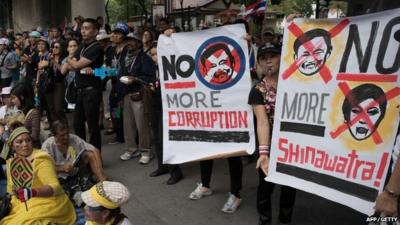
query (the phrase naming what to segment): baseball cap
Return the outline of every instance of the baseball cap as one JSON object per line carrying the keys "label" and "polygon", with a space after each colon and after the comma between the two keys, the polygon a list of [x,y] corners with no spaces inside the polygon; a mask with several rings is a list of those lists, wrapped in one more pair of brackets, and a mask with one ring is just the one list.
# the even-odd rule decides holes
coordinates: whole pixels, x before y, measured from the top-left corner
{"label": "baseball cap", "polygon": [[40,38],[41,36],[41,34],[37,31],[33,31],[29,33],[29,37]]}
{"label": "baseball cap", "polygon": [[129,32],[129,28],[127,24],[122,22],[118,22],[115,27],[114,26],[113,32],[119,32],[126,36]]}
{"label": "baseball cap", "polygon": [[82,199],[85,204],[90,207],[97,207],[101,206],[110,209],[115,209],[126,203],[129,199],[130,195],[129,191],[126,186],[118,182],[107,181],[103,181],[98,183],[92,187],[87,191],[86,191],[81,194]]}
{"label": "baseball cap", "polygon": [[129,38],[134,39],[141,42],[142,41],[136,33],[131,33],[133,32],[130,33],[125,37]]}
{"label": "baseball cap", "polygon": [[10,95],[11,93],[11,89],[13,88],[9,87],[3,87],[1,90],[0,96],[1,95]]}
{"label": "baseball cap", "polygon": [[270,53],[277,54],[281,54],[282,46],[279,44],[273,44],[269,42],[258,48],[257,57],[258,60],[263,54]]}
{"label": "baseball cap", "polygon": [[263,35],[270,34],[270,35],[274,35],[275,33],[274,29],[269,27],[265,29],[263,33]]}
{"label": "baseball cap", "polygon": [[9,42],[10,41],[6,38],[0,38],[0,45],[4,45],[8,46]]}

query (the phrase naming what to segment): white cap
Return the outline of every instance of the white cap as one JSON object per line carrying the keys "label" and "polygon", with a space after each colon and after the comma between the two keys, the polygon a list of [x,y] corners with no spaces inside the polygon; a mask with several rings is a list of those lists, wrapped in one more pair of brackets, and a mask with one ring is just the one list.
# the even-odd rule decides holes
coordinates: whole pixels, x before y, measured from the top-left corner
{"label": "white cap", "polygon": [[94,186],[81,194],[82,199],[85,204],[90,207],[97,207],[102,206],[106,208],[111,209],[117,208],[129,201],[130,193],[126,186],[118,182],[107,181],[103,181],[98,183]]}
{"label": "white cap", "polygon": [[96,36],[96,40],[99,41],[110,38],[110,34],[109,36],[103,28],[102,30],[100,30],[98,35]]}
{"label": "white cap", "polygon": [[8,46],[9,42],[10,41],[6,38],[0,38],[0,45],[4,45]]}
{"label": "white cap", "polygon": [[9,87],[3,87],[1,90],[0,96],[1,95],[7,95],[11,94],[11,89],[13,88]]}

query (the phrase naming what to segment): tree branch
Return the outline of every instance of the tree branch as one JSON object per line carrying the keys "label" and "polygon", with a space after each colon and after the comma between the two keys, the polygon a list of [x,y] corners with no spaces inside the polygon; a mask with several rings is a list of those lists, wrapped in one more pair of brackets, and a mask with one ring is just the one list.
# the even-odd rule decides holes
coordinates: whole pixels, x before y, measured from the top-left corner
{"label": "tree branch", "polygon": [[106,20],[106,24],[109,24],[109,9],[108,8],[110,0],[107,0],[106,4],[105,5]]}

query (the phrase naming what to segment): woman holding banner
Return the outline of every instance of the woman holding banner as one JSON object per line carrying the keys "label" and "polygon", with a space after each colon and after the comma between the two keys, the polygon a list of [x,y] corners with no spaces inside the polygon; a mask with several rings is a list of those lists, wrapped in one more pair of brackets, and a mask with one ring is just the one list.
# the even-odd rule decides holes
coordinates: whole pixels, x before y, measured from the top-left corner
{"label": "woman holding banner", "polygon": [[[250,93],[248,102],[252,107],[257,120],[257,134],[259,142],[259,158],[257,162],[257,167],[259,174],[259,184],[257,194],[257,208],[259,215],[259,225],[265,225],[270,223],[271,219],[271,196],[275,184],[265,181],[265,178],[268,173],[269,157],[269,149],[271,138],[273,123],[275,105],[276,91],[278,79],[280,60],[281,46],[275,44],[267,43],[258,49],[257,59],[259,64],[263,72],[263,77],[261,81],[253,87]],[[280,204],[279,221],[281,225],[288,224],[290,223],[296,194],[296,189],[286,186],[282,186],[281,189]]]}

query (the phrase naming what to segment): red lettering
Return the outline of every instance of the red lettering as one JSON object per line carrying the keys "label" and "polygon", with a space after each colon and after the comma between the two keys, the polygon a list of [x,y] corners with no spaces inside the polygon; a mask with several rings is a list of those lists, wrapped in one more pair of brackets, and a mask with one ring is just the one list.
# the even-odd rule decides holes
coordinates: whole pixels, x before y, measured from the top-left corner
{"label": "red lettering", "polygon": [[334,157],[329,159],[329,157],[327,157],[326,161],[325,159],[324,167],[323,169],[327,171],[334,171],[338,158],[339,157],[335,156]]}
{"label": "red lettering", "polygon": [[229,112],[225,112],[225,124],[226,128],[230,128],[229,121]]}
{"label": "red lettering", "polygon": [[203,127],[210,127],[210,113],[208,112],[206,112],[206,116],[205,120],[207,121],[206,125]]}
{"label": "red lettering", "polygon": [[178,124],[176,125],[180,126],[184,126],[185,125],[184,112],[180,111],[178,113],[177,111],[178,119]]}
{"label": "red lettering", "polygon": [[193,112],[193,120],[195,125],[194,126],[196,129],[197,125],[200,127],[202,127],[202,124],[199,118],[199,112]]}
{"label": "red lettering", "polygon": [[325,158],[325,152],[321,150],[317,150],[317,154],[314,166],[317,168],[321,168],[323,167],[323,163]]}
{"label": "red lettering", "polygon": [[293,144],[290,143],[289,146],[290,153],[289,158],[289,162],[294,162],[292,161],[298,162],[299,154],[299,146],[300,145],[296,144],[294,149],[293,147]]}
{"label": "red lettering", "polygon": [[344,157],[340,156],[339,159],[339,161],[336,167],[335,171],[339,173],[345,173],[345,171],[348,161],[348,159]]}
{"label": "red lettering", "polygon": [[238,127],[237,120],[237,116],[235,111],[229,113],[230,119],[229,118],[230,123],[230,127],[232,128],[236,128]]}
{"label": "red lettering", "polygon": [[309,152],[310,153],[312,154],[311,158],[311,162],[310,163],[313,164],[314,164],[315,158],[315,148],[314,148],[310,146],[306,146],[306,156],[305,163],[309,163],[310,162],[308,160],[310,156]]}
{"label": "red lettering", "polygon": [[247,120],[248,112],[246,111],[243,112],[241,111],[238,112],[239,122],[239,126],[240,128],[245,127],[243,128],[248,128],[248,122]]}
{"label": "red lettering", "polygon": [[173,122],[172,116],[177,114],[176,113],[175,111],[169,111],[168,114],[168,121],[169,127],[171,127],[176,126],[176,122]]}
{"label": "red lettering", "polygon": [[364,161],[356,160],[355,163],[355,167],[353,171],[352,178],[355,179],[357,178],[358,171],[361,166],[362,165],[366,162]]}
{"label": "red lettering", "polygon": [[283,138],[279,138],[278,147],[278,149],[282,151],[283,153],[284,151],[284,156],[282,157],[278,157],[277,160],[281,162],[287,162],[288,160],[288,149],[283,145],[288,143],[288,139]]}
{"label": "red lettering", "polygon": [[373,173],[375,169],[376,164],[372,162],[367,162],[364,164],[370,168],[365,168],[362,172],[362,174],[361,179],[364,180],[370,180],[372,178],[373,174]]}
{"label": "red lettering", "polygon": [[217,114],[218,113],[214,112],[209,113],[211,114],[211,126],[209,127],[214,128],[214,125],[217,120]]}
{"label": "red lettering", "polygon": [[346,177],[349,178],[351,173],[351,172],[355,159],[359,158],[358,157],[358,155],[357,155],[355,150],[351,150],[353,151],[349,154],[348,153],[348,157],[350,160],[348,168],[347,166],[347,170]]}
{"label": "red lettering", "polygon": [[195,127],[195,125],[192,120],[192,116],[191,112],[185,112],[186,122],[186,126],[190,126],[191,125],[193,127]]}
{"label": "red lettering", "polygon": [[222,120],[224,112],[220,111],[218,111],[219,118],[220,128],[224,128],[223,123],[223,118]]}

